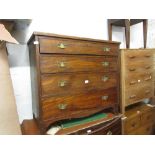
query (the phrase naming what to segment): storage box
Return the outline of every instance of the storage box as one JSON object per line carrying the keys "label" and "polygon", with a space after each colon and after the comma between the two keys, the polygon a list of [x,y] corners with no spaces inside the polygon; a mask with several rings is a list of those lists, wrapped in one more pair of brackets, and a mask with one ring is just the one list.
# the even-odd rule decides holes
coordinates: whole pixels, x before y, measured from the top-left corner
{"label": "storage box", "polygon": [[0,115],[1,113],[0,120],[0,134],[11,135],[15,134],[13,135],[21,134],[20,126],[17,112],[17,108],[15,102],[15,97],[13,92],[13,88],[10,74],[8,60],[7,53],[6,42],[15,43],[17,44],[18,43],[10,34],[6,29],[3,24],[0,24],[0,64]]}

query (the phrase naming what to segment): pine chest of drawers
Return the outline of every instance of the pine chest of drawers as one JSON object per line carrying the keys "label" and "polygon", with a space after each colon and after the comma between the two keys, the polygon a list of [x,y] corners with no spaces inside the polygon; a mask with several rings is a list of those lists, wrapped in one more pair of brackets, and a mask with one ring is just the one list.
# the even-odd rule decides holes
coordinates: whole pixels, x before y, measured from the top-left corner
{"label": "pine chest of drawers", "polygon": [[39,125],[43,132],[48,128],[50,124],[56,121],[87,116],[103,110],[111,107],[113,111],[117,111],[119,107],[119,100],[118,96],[119,86],[118,55],[119,49],[119,43],[115,42],[111,42],[93,39],[82,38],[65,36],[52,34],[42,33],[34,33],[30,39],[28,43],[30,54],[31,78],[33,107],[33,111],[34,117]]}
{"label": "pine chest of drawers", "polygon": [[124,49],[126,50],[121,50],[121,90],[122,94],[121,95],[122,104],[125,108],[127,106],[143,100],[146,98],[150,98],[154,96],[154,86],[153,81],[154,83],[153,72],[154,74],[153,67],[153,53],[155,50],[153,49]]}

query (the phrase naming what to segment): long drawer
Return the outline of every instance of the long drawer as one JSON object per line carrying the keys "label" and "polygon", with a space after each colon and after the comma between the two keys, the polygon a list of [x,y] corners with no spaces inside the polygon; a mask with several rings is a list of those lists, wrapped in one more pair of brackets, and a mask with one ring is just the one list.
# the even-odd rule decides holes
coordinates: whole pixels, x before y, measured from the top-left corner
{"label": "long drawer", "polygon": [[42,98],[42,114],[43,120],[46,120],[54,118],[54,119],[58,118],[62,118],[62,119],[71,117],[75,114],[79,117],[80,117],[86,112],[91,112],[91,110],[99,109],[101,110],[110,105],[115,105],[117,102],[117,88],[109,88],[111,89],[107,89],[107,90],[89,93],[84,93],[76,95],[71,95],[69,94],[65,96],[60,97],[56,97]]}
{"label": "long drawer", "polygon": [[118,55],[118,45],[110,43],[102,42],[98,42],[79,40],[73,39],[57,38],[43,37],[39,37],[40,47],[40,53],[53,53],[76,54],[82,54],[99,55]]}
{"label": "long drawer", "polygon": [[149,52],[149,49],[145,50],[144,49],[142,50],[138,49],[132,50],[130,48],[129,52],[128,50],[124,51],[127,52],[125,54],[125,58],[124,56],[126,64],[130,63],[130,64],[134,62],[138,62],[136,61],[140,62],[143,61],[141,62],[148,61],[152,61],[153,57],[153,53],[151,49]]}
{"label": "long drawer", "polygon": [[136,87],[133,89],[129,89],[125,91],[126,95],[126,99],[125,97],[126,102],[126,106],[130,104],[138,102],[142,100],[142,99],[149,98],[153,96],[153,89],[152,85],[145,85],[141,87]]}
{"label": "long drawer", "polygon": [[141,127],[131,131],[126,134],[131,135],[149,135],[153,134],[153,125],[150,123],[148,123],[143,126],[141,126]]}
{"label": "long drawer", "polygon": [[126,89],[131,88],[137,87],[141,87],[145,85],[149,85],[152,86],[153,82],[153,73],[147,72],[149,73],[143,72],[141,73],[137,73],[128,75],[125,80]]}
{"label": "long drawer", "polygon": [[135,63],[131,61],[133,63],[129,63],[126,65],[126,69],[125,72],[126,76],[130,75],[131,74],[135,74],[139,72],[139,73],[146,72],[153,72],[153,66],[152,62],[148,61],[149,62],[145,61],[137,62]]}
{"label": "long drawer", "polygon": [[40,63],[41,73],[53,73],[64,72],[68,72],[87,71],[101,71],[105,72],[110,71],[117,71],[117,58],[115,57],[96,56],[92,56],[76,55],[78,56],[72,55],[58,55],[52,54],[54,55],[48,55],[42,54],[40,57]]}
{"label": "long drawer", "polygon": [[42,75],[41,78],[42,96],[50,96],[67,94],[71,94],[84,93],[89,91],[93,91],[106,89],[111,87],[115,87],[117,84],[117,73],[113,72],[115,73],[80,73],[76,74],[72,73],[64,74],[54,74]]}

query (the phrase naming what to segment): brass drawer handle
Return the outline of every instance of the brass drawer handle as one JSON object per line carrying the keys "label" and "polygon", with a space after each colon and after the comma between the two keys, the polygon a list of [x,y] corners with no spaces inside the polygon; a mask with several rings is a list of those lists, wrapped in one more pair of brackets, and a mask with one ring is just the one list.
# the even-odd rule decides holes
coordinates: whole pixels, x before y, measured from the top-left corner
{"label": "brass drawer handle", "polygon": [[136,81],[132,81],[131,80],[130,85],[132,85],[136,84]]}
{"label": "brass drawer handle", "polygon": [[102,81],[106,82],[107,80],[108,82],[109,77],[107,76],[103,76],[102,79]]}
{"label": "brass drawer handle", "polygon": [[106,67],[109,66],[110,63],[108,62],[102,62],[102,66]]}
{"label": "brass drawer handle", "polygon": [[136,95],[132,95],[128,98],[132,99],[136,97]]}
{"label": "brass drawer handle", "polygon": [[62,68],[66,67],[66,63],[64,62],[58,62],[58,66],[61,68]]}
{"label": "brass drawer handle", "polygon": [[112,48],[106,47],[103,48],[104,52],[109,52],[111,49]]}
{"label": "brass drawer handle", "polygon": [[135,71],[137,69],[133,68],[128,69],[131,71]]}
{"label": "brass drawer handle", "polygon": [[108,101],[109,96],[102,96],[102,100],[106,101],[107,99]]}
{"label": "brass drawer handle", "polygon": [[61,110],[65,110],[67,108],[67,104],[58,104],[58,108]]}
{"label": "brass drawer handle", "polygon": [[107,134],[108,135],[112,135],[112,131],[108,131]]}
{"label": "brass drawer handle", "polygon": [[146,90],[145,93],[148,94],[152,91],[149,90]]}
{"label": "brass drawer handle", "polygon": [[65,49],[66,47],[67,46],[62,43],[60,43],[56,46],[61,49]]}
{"label": "brass drawer handle", "polygon": [[58,86],[61,87],[62,87],[66,86],[67,82],[68,81],[63,80],[59,82],[58,81]]}

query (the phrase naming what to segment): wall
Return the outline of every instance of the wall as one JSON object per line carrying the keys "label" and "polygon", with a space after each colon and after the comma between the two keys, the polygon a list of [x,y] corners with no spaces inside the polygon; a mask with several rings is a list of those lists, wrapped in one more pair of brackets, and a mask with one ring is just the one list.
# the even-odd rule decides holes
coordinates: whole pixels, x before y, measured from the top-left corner
{"label": "wall", "polygon": [[[24,119],[32,119],[32,103],[31,96],[30,73],[29,62],[28,49],[26,43],[33,31],[38,31],[69,35],[76,36],[94,38],[108,40],[107,29],[107,20],[102,18],[99,16],[94,16],[90,18],[86,18],[85,16],[80,16],[79,14],[79,18],[71,19],[62,18],[59,16],[51,20],[49,19],[34,19],[30,26],[18,25],[17,29],[13,32],[13,36],[20,42],[20,45],[7,44],[9,52],[9,60],[11,73],[16,100],[20,122]],[[131,48],[138,48],[143,47],[143,41],[142,24],[138,24],[131,27]],[[155,20],[149,20],[148,29],[148,42],[147,47],[154,48],[155,46]],[[120,48],[125,48],[125,41],[124,28],[113,27],[113,40],[122,42]]]}

